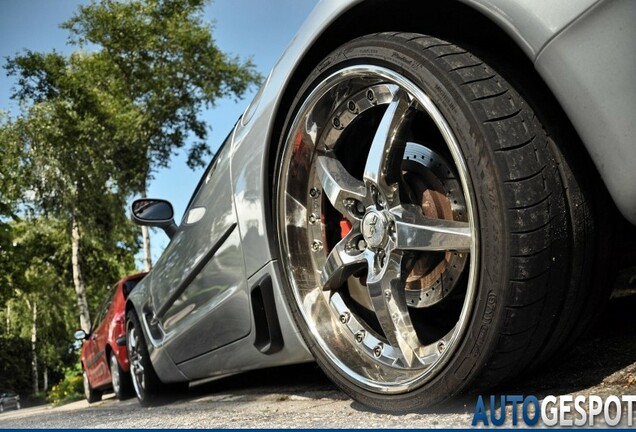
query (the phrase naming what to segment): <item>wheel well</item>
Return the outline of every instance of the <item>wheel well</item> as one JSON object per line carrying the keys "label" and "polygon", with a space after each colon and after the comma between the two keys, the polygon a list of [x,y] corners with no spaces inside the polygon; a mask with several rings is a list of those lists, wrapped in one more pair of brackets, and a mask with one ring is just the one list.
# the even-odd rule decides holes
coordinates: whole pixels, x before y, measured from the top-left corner
{"label": "wheel well", "polygon": [[[568,137],[567,144],[588,160],[589,173],[594,173],[595,178],[600,178],[579,137],[557,100],[534,68],[533,63],[508,34],[478,11],[458,1],[438,0],[424,2],[415,0],[368,0],[351,8],[324,30],[299,63],[285,89],[275,119],[269,153],[269,192],[271,197],[275,196],[274,173],[280,150],[286,120],[294,100],[305,79],[322,59],[338,47],[351,39],[378,32],[414,32],[442,38],[470,50],[494,67],[532,104],[544,124],[549,124]],[[271,222],[275,222],[274,207],[270,211]],[[272,250],[276,256],[278,251],[275,245]]]}
{"label": "wheel well", "polygon": [[113,350],[111,346],[108,343],[105,348],[106,361],[109,368],[110,371],[110,354],[111,354]]}
{"label": "wheel well", "polygon": [[134,306],[132,302],[128,300],[127,300],[125,304],[125,311],[124,315],[125,331],[127,327],[127,320],[128,314],[130,310],[134,310]]}

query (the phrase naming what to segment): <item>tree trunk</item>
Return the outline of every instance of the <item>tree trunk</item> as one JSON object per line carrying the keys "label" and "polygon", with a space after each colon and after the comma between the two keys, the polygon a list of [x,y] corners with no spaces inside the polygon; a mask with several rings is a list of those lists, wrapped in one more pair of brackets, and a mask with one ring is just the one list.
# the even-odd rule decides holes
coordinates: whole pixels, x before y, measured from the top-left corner
{"label": "tree trunk", "polygon": [[77,302],[80,318],[80,326],[84,331],[89,332],[91,328],[90,312],[89,311],[86,293],[86,288],[84,282],[80,261],[80,247],[81,233],[79,224],[75,218],[72,219],[72,268],[74,287],[76,292]]}
{"label": "tree trunk", "polygon": [[48,391],[48,368],[46,365],[43,372],[43,391],[46,392]]}
{"label": "tree trunk", "polygon": [[[141,226],[142,232],[143,243],[144,253],[144,268],[147,273],[151,270],[152,266],[151,246],[150,241],[149,228],[146,226]],[[142,198],[146,198],[147,194],[145,186],[141,193]]]}
{"label": "tree trunk", "polygon": [[9,336],[10,332],[10,327],[11,321],[10,317],[11,313],[11,306],[10,302],[7,302],[6,321],[6,336]]}
{"label": "tree trunk", "polygon": [[152,267],[151,247],[150,243],[149,228],[146,226],[141,226],[142,232],[144,252],[144,268],[146,272],[150,271]]}
{"label": "tree trunk", "polygon": [[31,308],[32,314],[32,330],[31,334],[32,364],[33,382],[34,394],[37,394],[39,391],[39,378],[38,374],[37,353],[36,347],[37,337],[37,301],[34,301]]}

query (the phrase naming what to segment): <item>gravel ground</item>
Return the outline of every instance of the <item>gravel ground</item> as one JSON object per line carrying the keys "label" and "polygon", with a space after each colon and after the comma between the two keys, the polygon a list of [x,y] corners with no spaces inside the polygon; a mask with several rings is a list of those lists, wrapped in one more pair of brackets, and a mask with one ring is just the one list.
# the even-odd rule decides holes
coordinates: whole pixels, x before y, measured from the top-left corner
{"label": "gravel ground", "polygon": [[[465,395],[449,405],[425,412],[396,415],[373,412],[351,400],[334,387],[314,364],[303,365],[252,372],[191,388],[187,393],[164,401],[159,407],[141,408],[135,399],[119,402],[111,395],[106,395],[103,401],[89,406],[87,402],[81,401],[58,407],[42,406],[6,412],[0,416],[0,428],[274,428],[466,428],[471,426],[477,395]],[[511,394],[536,395],[540,398],[550,395],[636,395],[636,278],[624,278],[623,288],[616,293],[599,325],[564,357],[516,382],[497,389],[487,389],[481,394]]]}

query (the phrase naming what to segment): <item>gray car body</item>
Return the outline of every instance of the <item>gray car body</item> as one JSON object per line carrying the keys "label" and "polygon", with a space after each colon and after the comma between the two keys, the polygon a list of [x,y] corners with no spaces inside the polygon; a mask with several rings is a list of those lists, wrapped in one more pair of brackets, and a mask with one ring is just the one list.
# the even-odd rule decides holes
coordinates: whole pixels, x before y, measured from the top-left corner
{"label": "gray car body", "polygon": [[0,390],[0,404],[5,410],[9,408],[19,408],[20,397],[16,392],[10,391]]}
{"label": "gray car body", "polygon": [[[273,69],[265,83],[231,133],[203,178],[178,230],[150,275],[144,279],[130,297],[128,305],[139,315],[155,369],[163,382],[190,381],[221,376],[258,368],[311,361],[312,357],[299,334],[281,290],[283,278],[277,257],[279,253],[271,211],[272,193],[271,182],[281,123],[289,109],[290,94],[296,93],[292,83],[304,80],[302,65],[316,64],[321,58],[311,58],[319,45],[325,45],[331,30],[355,11],[388,3],[383,0],[323,0],[315,8]],[[566,0],[461,0],[462,6],[484,17],[507,34],[550,89],[573,125],[597,169],[618,208],[629,221],[636,224],[636,152],[634,124],[636,109],[635,87],[636,67],[634,44],[636,29],[629,20],[636,16],[636,2],[629,0]],[[263,317],[254,309],[262,309],[262,297],[269,305],[265,322],[278,324],[277,347],[263,343]],[[427,33],[424,25],[418,32]],[[431,7],[442,5],[431,1]]]}

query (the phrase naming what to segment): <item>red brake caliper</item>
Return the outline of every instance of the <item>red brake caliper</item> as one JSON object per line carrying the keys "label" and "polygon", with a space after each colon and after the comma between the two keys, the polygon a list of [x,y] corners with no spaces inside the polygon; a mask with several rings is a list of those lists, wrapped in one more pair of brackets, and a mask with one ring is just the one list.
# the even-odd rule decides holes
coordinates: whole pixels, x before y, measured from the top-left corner
{"label": "red brake caliper", "polygon": [[343,218],[340,222],[341,239],[342,238],[344,238],[350,232],[352,228],[352,224],[347,220]]}

